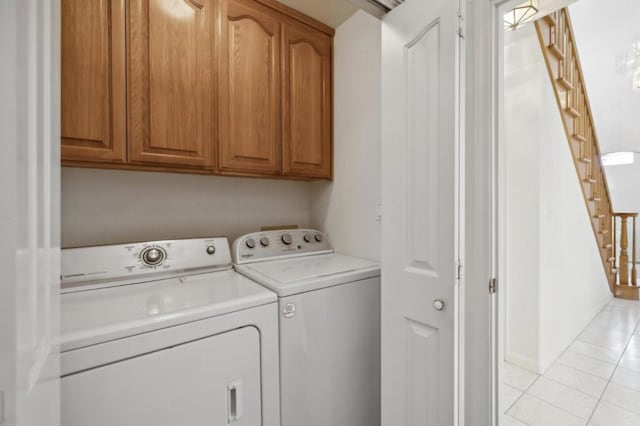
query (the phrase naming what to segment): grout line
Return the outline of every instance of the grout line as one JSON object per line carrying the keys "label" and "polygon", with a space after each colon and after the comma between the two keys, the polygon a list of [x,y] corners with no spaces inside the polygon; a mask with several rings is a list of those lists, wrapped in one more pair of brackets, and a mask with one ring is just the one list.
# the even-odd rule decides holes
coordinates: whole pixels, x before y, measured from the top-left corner
{"label": "grout line", "polygon": [[[612,405],[621,410],[631,414],[635,416],[640,416],[640,414],[632,411],[626,408],[619,405],[615,402],[607,400],[608,401],[601,401],[604,403]],[[624,387],[625,386],[619,385],[620,386]]]}
{"label": "grout line", "polygon": [[[610,384],[613,376],[618,368],[620,367],[620,363],[627,350],[630,343],[640,327],[640,314],[635,321],[635,325],[632,332],[627,334],[626,342],[621,350],[580,340],[580,337],[585,330],[591,326],[598,317],[606,311],[611,311],[612,309],[621,308],[640,312],[637,308],[633,308],[621,305],[617,305],[612,302],[602,308],[577,336],[542,374],[532,373],[527,370],[512,364],[515,367],[536,375],[536,377],[516,399],[504,410],[503,414],[508,415],[529,426],[528,424],[519,418],[508,413],[508,412],[525,394],[531,397],[582,420],[586,420],[585,426],[590,422],[596,410],[602,401],[603,396]],[[589,417],[585,419],[574,414],[561,407],[540,398],[528,392],[541,377],[569,388],[591,398],[597,399]],[[555,380],[545,375],[549,370],[556,363],[579,373],[585,374],[606,381],[605,387],[603,389],[598,398],[581,390]],[[596,361],[615,366],[608,380],[603,378],[582,370],[557,362],[567,351]],[[610,362],[606,361],[576,352],[569,350],[576,341],[593,346],[611,351],[620,352],[615,364]],[[633,412],[609,401],[605,401],[629,413],[637,414]],[[610,331],[610,326],[595,325],[606,330]],[[503,381],[504,384],[520,391],[520,389]]]}
{"label": "grout line", "polygon": [[[578,392],[582,394],[591,398],[596,399],[597,397],[592,394],[587,393],[582,390],[558,381],[552,378],[546,376],[542,376],[546,379],[553,382],[564,386],[570,389]],[[580,370],[573,369],[572,367],[567,367],[579,372],[584,373]],[[591,375],[592,377],[596,377],[602,380],[607,380],[596,376]],[[562,365],[566,367],[568,366]]]}
{"label": "grout line", "polygon": [[[539,401],[540,401],[545,404],[549,405],[570,415],[578,419],[588,421],[588,419],[586,419],[577,415],[576,414],[569,411],[562,407],[560,407],[556,405],[544,400],[541,398],[527,392],[525,392],[526,395]],[[519,420],[520,420],[517,416],[512,416],[515,417]]]}
{"label": "grout line", "polygon": [[[616,366],[622,355],[618,356],[615,362],[609,361],[607,361],[588,355],[568,349],[567,352],[569,352],[588,358],[592,360],[597,361],[608,364],[609,365]],[[584,343],[588,344],[588,342],[579,341],[582,343]],[[574,342],[577,341],[576,339]],[[614,349],[609,349],[612,350]]]}
{"label": "grout line", "polygon": [[640,319],[636,320],[636,325],[632,333],[628,339],[625,345],[621,355],[612,374],[595,406],[587,422],[587,425],[591,420],[596,410],[602,402],[602,398],[608,388],[615,373],[619,367],[622,358],[626,352],[629,346],[630,342],[637,331],[640,324]]}

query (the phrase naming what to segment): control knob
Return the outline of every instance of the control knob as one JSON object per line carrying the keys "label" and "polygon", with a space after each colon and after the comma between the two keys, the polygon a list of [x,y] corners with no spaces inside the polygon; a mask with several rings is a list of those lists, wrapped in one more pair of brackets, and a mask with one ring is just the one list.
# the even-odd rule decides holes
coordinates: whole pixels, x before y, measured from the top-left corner
{"label": "control knob", "polygon": [[292,244],[293,240],[290,234],[288,233],[284,233],[281,237],[282,242],[287,245],[288,245]]}
{"label": "control knob", "polygon": [[248,238],[245,243],[248,248],[251,249],[255,248],[256,244],[254,239],[252,238]]}
{"label": "control knob", "polygon": [[316,236],[314,237],[317,242],[322,242],[323,238],[322,234],[318,233],[314,235]]}
{"label": "control knob", "polygon": [[147,265],[152,266],[156,266],[160,264],[166,258],[166,254],[162,248],[158,247],[149,247],[144,249],[141,255],[142,261]]}
{"label": "control knob", "polygon": [[262,237],[260,240],[260,242],[261,246],[266,247],[268,247],[270,243],[269,239],[266,237]]}
{"label": "control knob", "polygon": [[207,254],[212,255],[215,253],[215,246],[211,245],[208,245],[206,248],[206,250]]}
{"label": "control knob", "polygon": [[305,242],[310,243],[312,241],[312,237],[311,234],[307,233],[306,233],[303,238]]}

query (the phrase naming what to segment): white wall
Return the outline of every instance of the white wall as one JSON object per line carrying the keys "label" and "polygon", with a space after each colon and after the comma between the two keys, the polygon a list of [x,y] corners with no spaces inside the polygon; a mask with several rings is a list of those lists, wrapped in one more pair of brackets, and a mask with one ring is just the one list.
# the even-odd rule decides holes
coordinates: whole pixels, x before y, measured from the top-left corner
{"label": "white wall", "polygon": [[506,359],[537,372],[543,372],[571,342],[593,317],[611,298],[605,275],[556,103],[533,26],[530,25],[514,33],[505,33],[505,109],[506,169],[506,280],[507,305],[506,326]]}
{"label": "white wall", "polygon": [[380,224],[377,215],[380,198],[380,71],[380,37],[381,25],[378,19],[362,11],[359,11],[337,28],[334,46],[334,182],[317,182],[312,184],[311,201],[311,226],[327,232],[336,250],[342,253],[378,260],[380,256]]}
{"label": "white wall", "polygon": [[[633,90],[631,75],[632,68],[626,65],[626,55],[635,43],[640,42],[640,34],[637,23],[640,18],[640,3],[636,0],[582,0],[570,7],[571,16],[584,76],[594,118],[594,123],[602,152],[627,151],[640,152],[640,121],[637,117],[640,106],[640,92]],[[634,164],[606,167],[606,174],[614,211],[640,211],[640,155],[636,154]],[[612,108],[615,104],[615,114]]]}
{"label": "white wall", "polygon": [[71,168],[64,168],[62,175],[62,247],[121,243],[125,242],[210,236],[228,236],[232,242],[238,235],[259,230],[261,226],[280,225],[295,225],[306,227],[309,223],[309,182],[160,173]]}

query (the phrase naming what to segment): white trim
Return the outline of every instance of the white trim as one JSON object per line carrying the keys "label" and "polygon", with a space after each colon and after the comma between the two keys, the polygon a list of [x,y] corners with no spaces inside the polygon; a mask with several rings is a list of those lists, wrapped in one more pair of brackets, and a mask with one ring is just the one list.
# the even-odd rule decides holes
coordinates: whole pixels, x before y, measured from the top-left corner
{"label": "white trim", "polygon": [[534,373],[539,374],[543,374],[551,363],[548,365],[544,365],[538,360],[517,353],[511,352],[506,352],[505,359],[508,362],[522,368]]}

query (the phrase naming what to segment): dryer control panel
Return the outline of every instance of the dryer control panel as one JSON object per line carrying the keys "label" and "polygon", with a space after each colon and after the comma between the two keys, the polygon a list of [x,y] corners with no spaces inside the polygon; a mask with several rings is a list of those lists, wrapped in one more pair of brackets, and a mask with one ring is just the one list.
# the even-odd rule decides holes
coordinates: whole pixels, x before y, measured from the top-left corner
{"label": "dryer control panel", "polygon": [[231,264],[231,259],[228,240],[224,238],[213,237],[198,239],[169,240],[89,247],[62,249],[62,287],[72,284],[99,282],[109,280],[143,279],[149,275],[168,274],[180,274],[187,271],[229,268]]}
{"label": "dryer control panel", "polygon": [[325,234],[317,230],[305,229],[291,229],[287,230],[264,231],[248,234],[240,237],[235,240],[233,244],[232,251],[233,263],[240,264],[284,258],[311,255],[332,253],[333,249]]}

